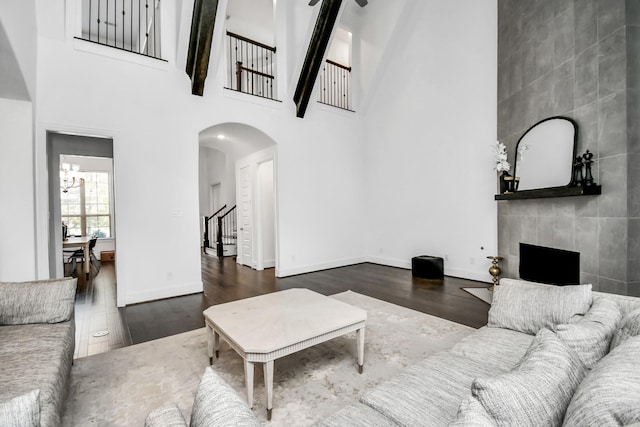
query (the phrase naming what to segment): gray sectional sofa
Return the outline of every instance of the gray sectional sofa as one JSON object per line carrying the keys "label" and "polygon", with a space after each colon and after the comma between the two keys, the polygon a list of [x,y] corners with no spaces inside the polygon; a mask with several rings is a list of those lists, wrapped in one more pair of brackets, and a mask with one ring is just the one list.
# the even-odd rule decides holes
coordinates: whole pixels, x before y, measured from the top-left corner
{"label": "gray sectional sofa", "polygon": [[27,282],[0,282],[0,426],[59,426],[70,379],[75,343],[74,307],[76,292],[76,279],[55,279]]}
{"label": "gray sectional sofa", "polygon": [[[325,427],[350,426],[561,426],[640,425],[640,299],[593,292],[590,285],[556,287],[517,280],[504,279],[494,294],[488,325],[466,337],[449,350],[430,356],[396,376],[365,392],[359,400],[318,423]],[[197,394],[193,412],[201,415],[192,420],[191,426],[258,425],[252,413],[233,390],[208,369]],[[185,425],[177,407],[152,411],[147,420],[147,426]],[[210,415],[202,417],[202,407],[207,407]],[[203,384],[209,386],[209,392],[203,392]]]}

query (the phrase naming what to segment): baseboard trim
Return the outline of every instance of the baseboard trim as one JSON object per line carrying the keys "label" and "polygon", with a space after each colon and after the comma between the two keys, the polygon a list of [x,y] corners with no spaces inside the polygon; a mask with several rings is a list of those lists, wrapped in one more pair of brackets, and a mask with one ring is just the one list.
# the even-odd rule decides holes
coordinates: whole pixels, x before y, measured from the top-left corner
{"label": "baseboard trim", "polygon": [[127,293],[125,304],[127,305],[151,301],[203,292],[203,284],[201,280],[196,282],[190,282],[184,283],[174,286],[159,288],[137,292]]}
{"label": "baseboard trim", "polygon": [[347,266],[367,262],[367,257],[356,257],[347,259],[331,261],[329,262],[292,268],[276,269],[276,277],[285,277],[308,273],[318,271]]}
{"label": "baseboard trim", "polygon": [[[480,271],[476,271],[454,268],[448,268],[445,261],[444,268],[444,274],[447,276],[471,280],[487,283],[491,283],[491,278],[488,272]],[[367,262],[388,266],[406,269],[411,269],[411,261],[400,260],[389,258],[385,258],[373,256],[367,258]]]}

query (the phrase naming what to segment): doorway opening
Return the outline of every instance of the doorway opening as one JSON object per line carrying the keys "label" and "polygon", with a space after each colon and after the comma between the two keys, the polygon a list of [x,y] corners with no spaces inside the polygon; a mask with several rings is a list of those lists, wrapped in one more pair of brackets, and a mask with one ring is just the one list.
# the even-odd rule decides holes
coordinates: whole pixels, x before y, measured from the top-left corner
{"label": "doorway opening", "polygon": [[[277,266],[277,231],[275,166],[277,161],[275,141],[259,130],[248,125],[237,123],[223,123],[206,129],[200,133],[199,171],[200,207],[204,253],[217,257],[236,256],[236,263],[260,270]],[[222,252],[214,244],[218,241],[223,241]],[[220,239],[215,235],[220,228]],[[226,218],[232,217],[227,226]],[[222,225],[218,226],[218,221],[225,221]]]}

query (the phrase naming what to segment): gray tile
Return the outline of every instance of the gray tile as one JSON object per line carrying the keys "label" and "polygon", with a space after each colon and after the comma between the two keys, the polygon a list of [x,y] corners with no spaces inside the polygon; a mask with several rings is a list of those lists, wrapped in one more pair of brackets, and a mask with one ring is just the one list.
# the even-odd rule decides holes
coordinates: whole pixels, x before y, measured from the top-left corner
{"label": "gray tile", "polygon": [[574,108],[574,61],[571,59],[554,70],[553,79],[553,112],[557,115],[565,115]]}
{"label": "gray tile", "polygon": [[576,224],[575,239],[576,244],[574,250],[580,253],[581,272],[597,275],[599,270],[598,265],[598,220],[595,218],[577,218],[575,224]]}
{"label": "gray tile", "polygon": [[[640,120],[636,119],[634,120],[627,120],[628,128],[627,127],[628,148],[628,152],[633,153],[640,153]],[[636,118],[640,117],[640,89],[629,89],[627,92],[627,118]]]}
{"label": "gray tile", "polygon": [[511,216],[508,224],[509,242],[508,255],[511,256],[519,254],[519,244],[522,238],[522,228],[523,222],[521,217]]}
{"label": "gray tile", "polygon": [[557,217],[553,219],[553,242],[552,247],[567,250],[575,250],[575,218]]}
{"label": "gray tile", "polygon": [[597,28],[597,0],[574,0],[575,30],[575,52],[579,53],[596,43],[598,39]]}
{"label": "gray tile", "polygon": [[599,229],[598,233],[599,247],[599,275],[601,278],[600,285],[603,286],[602,278],[605,278],[625,282],[627,277],[627,220],[614,218],[599,218]]}
{"label": "gray tile", "polygon": [[598,217],[598,196],[590,197],[592,196],[582,197],[576,198],[575,206],[576,218],[594,218]]}
{"label": "gray tile", "polygon": [[628,219],[628,251],[627,255],[628,263],[628,275],[627,280],[631,282],[640,282],[640,218]]}
{"label": "gray tile", "polygon": [[575,60],[575,106],[579,107],[596,101],[598,97],[598,66],[599,62],[597,45],[593,45],[577,54]]}
{"label": "gray tile", "polygon": [[598,284],[598,279],[599,279],[597,275],[581,272],[580,275],[580,283],[583,284],[592,284],[592,289],[597,292]]}
{"label": "gray tile", "polygon": [[558,1],[557,4],[565,3],[565,10],[557,14],[554,19],[554,59],[556,67],[564,63],[574,56],[575,46],[575,40],[574,36],[575,32],[574,25],[574,9],[572,3],[570,6],[566,5],[567,1]]}
{"label": "gray tile", "polygon": [[626,104],[626,96],[623,92],[619,94],[613,95],[598,101],[598,148],[599,158],[603,158],[615,155],[627,153],[627,127]]}
{"label": "gray tile", "polygon": [[599,65],[599,100],[609,95],[620,93],[626,90],[626,42],[625,29],[622,28],[601,41],[598,45]]}
{"label": "gray tile", "polygon": [[509,209],[510,205],[509,201],[497,201],[497,210],[498,218],[509,215]]}
{"label": "gray tile", "polygon": [[554,72],[549,72],[536,80],[530,84],[525,86],[523,90],[523,113],[525,126],[529,127],[541,120],[550,116],[555,115],[554,108],[553,81]]}
{"label": "gray tile", "polygon": [[509,58],[508,64],[510,72],[508,82],[508,91],[509,97],[521,91],[522,90],[523,74],[523,49],[521,45],[514,47]]}
{"label": "gray tile", "polygon": [[539,245],[549,247],[553,246],[554,222],[553,217],[538,217],[537,222],[537,241]]}
{"label": "gray tile", "polygon": [[537,244],[537,218],[534,216],[524,216],[522,222],[522,231],[520,243],[524,243],[533,244]]}
{"label": "gray tile", "polygon": [[536,75],[539,76],[552,72],[555,65],[555,58],[554,54],[555,50],[554,28],[553,19],[549,19],[549,20],[541,22],[536,29],[535,57]]}
{"label": "gray tile", "polygon": [[627,285],[627,291],[626,295],[637,297],[640,297],[640,282],[628,282]]}
{"label": "gray tile", "polygon": [[625,0],[598,0],[598,30],[599,40],[603,39],[612,33],[622,28],[625,24]]}
{"label": "gray tile", "polygon": [[574,1],[572,0],[557,0],[553,3],[555,3],[555,11],[556,15],[557,15],[565,11],[570,8],[573,10],[574,6]]}
{"label": "gray tile", "polygon": [[535,199],[536,203],[535,206],[537,210],[537,216],[542,217],[554,217],[554,205],[557,203],[558,199]]}
{"label": "gray tile", "polygon": [[[536,59],[536,48],[535,50],[536,43],[534,38],[525,41],[522,45],[522,85],[524,86],[531,83],[536,80],[540,76],[537,74]],[[529,27],[528,25],[525,25],[525,29]],[[525,39],[527,39],[527,35],[525,33]]]}
{"label": "gray tile", "polygon": [[592,103],[575,109],[574,112],[573,117],[577,124],[578,143],[575,151],[579,154],[583,153],[587,150],[589,150],[597,156],[598,154],[598,103]]}
{"label": "gray tile", "polygon": [[640,26],[632,26],[627,27],[626,40],[626,45],[627,53],[626,51],[627,69],[627,88],[640,89]]}
{"label": "gray tile", "polygon": [[640,2],[637,0],[626,0],[626,11],[627,25],[640,26]]}
{"label": "gray tile", "polygon": [[553,200],[552,211],[554,217],[567,218],[575,218],[575,202],[573,198],[558,198]]}
{"label": "gray tile", "polygon": [[627,170],[627,192],[628,200],[627,198],[628,214],[629,218],[640,218],[640,154],[628,154]]}
{"label": "gray tile", "polygon": [[602,194],[597,197],[599,202],[599,217],[610,217],[623,218],[627,217],[627,155],[620,155],[599,160],[600,178],[600,182],[603,188]]}
{"label": "gray tile", "polygon": [[614,294],[623,295],[627,295],[627,289],[626,282],[620,281],[615,280],[600,276],[599,280],[598,289],[599,292],[611,293]]}

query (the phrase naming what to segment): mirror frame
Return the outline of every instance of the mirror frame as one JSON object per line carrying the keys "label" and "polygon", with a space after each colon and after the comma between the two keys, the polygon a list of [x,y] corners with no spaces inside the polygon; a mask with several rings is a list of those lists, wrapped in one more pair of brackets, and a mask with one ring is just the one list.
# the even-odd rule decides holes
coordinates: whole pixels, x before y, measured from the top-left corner
{"label": "mirror frame", "polygon": [[522,191],[542,190],[547,189],[571,187],[575,185],[575,160],[577,156],[578,132],[578,124],[572,119],[565,116],[552,116],[539,121],[526,130],[518,140],[515,152],[513,176],[517,177],[518,150],[520,143],[525,136],[537,126],[547,121],[560,119],[569,122],[573,126],[574,132],[572,156],[572,162],[570,168],[570,181],[565,185],[561,185],[557,186],[523,190]]}

